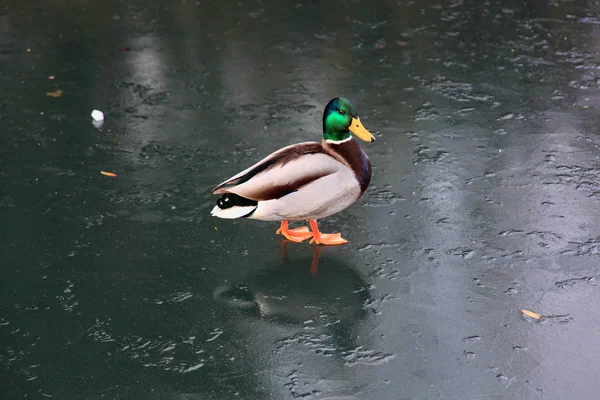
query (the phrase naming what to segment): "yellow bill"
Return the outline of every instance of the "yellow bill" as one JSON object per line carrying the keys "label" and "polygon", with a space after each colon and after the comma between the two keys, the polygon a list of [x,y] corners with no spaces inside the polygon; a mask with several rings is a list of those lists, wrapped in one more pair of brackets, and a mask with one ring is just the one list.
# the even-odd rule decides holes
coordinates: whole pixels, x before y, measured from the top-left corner
{"label": "yellow bill", "polygon": [[367,142],[374,142],[375,138],[362,124],[359,117],[357,117],[352,119],[351,126],[350,124],[349,130],[360,139]]}

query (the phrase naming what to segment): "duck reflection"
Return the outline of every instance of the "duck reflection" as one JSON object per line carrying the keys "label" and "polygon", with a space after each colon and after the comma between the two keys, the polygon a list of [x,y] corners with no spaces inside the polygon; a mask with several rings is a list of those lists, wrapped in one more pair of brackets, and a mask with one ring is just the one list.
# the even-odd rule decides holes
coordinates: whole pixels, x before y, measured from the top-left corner
{"label": "duck reflection", "polygon": [[[354,269],[339,260],[321,256],[322,249],[318,246],[312,247],[312,256],[295,259],[288,256],[288,241],[284,239],[281,243],[282,260],[257,270],[233,283],[218,288],[214,293],[215,299],[227,303],[231,306],[242,309],[249,314],[275,324],[300,324],[315,328],[324,327],[327,332],[332,335],[334,341],[344,341],[350,337],[355,323],[366,316],[366,306],[370,301],[368,285]],[[352,346],[352,342],[338,343],[343,347]]]}

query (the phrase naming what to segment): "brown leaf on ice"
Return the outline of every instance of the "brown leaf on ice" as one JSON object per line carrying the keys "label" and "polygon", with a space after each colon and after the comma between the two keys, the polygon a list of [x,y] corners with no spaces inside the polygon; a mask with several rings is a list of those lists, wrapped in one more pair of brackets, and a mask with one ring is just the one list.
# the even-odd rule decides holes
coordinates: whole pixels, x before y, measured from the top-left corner
{"label": "brown leaf on ice", "polygon": [[106,176],[113,177],[117,177],[118,175],[114,173],[110,172],[102,171],[100,171],[101,174]]}
{"label": "brown leaf on ice", "polygon": [[539,314],[536,313],[525,309],[522,309],[521,312],[526,315],[532,318],[540,320],[545,318]]}
{"label": "brown leaf on ice", "polygon": [[46,92],[46,94],[47,96],[57,98],[62,97],[63,93],[63,91],[59,89],[55,89],[57,90],[50,92]]}

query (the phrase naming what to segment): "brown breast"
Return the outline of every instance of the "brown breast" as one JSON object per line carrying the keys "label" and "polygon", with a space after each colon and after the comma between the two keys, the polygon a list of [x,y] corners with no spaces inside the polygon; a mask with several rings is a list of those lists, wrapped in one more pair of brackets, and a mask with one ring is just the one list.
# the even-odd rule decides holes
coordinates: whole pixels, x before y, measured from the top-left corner
{"label": "brown breast", "polygon": [[336,143],[329,143],[324,139],[322,145],[326,152],[344,164],[351,168],[360,184],[361,194],[362,195],[370,183],[372,172],[371,162],[365,153],[354,139],[352,138],[349,140],[338,144]]}

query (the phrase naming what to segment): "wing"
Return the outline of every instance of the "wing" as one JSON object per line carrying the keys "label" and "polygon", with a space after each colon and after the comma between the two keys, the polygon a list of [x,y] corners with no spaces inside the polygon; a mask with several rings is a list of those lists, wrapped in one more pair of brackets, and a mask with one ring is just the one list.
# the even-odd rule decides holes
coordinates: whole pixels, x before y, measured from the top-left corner
{"label": "wing", "polygon": [[319,178],[335,173],[343,165],[325,153],[321,144],[316,142],[305,142],[283,148],[273,153],[249,168],[230,178],[213,189],[213,194],[234,193],[248,199],[259,201],[280,198]]}

